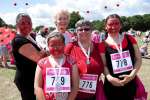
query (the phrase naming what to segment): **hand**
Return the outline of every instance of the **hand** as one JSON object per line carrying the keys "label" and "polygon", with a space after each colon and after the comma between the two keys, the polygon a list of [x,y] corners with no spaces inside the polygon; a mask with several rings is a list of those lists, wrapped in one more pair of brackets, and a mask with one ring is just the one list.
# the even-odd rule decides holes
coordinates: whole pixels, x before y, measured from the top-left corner
{"label": "hand", "polygon": [[122,75],[118,77],[123,78],[123,80],[119,81],[123,84],[126,84],[131,81],[134,77],[133,75]]}
{"label": "hand", "polygon": [[42,50],[41,49],[40,53],[42,57],[44,57],[48,56],[46,51]]}
{"label": "hand", "polygon": [[112,85],[117,86],[123,86],[124,85],[121,81],[120,79],[110,76],[112,75],[108,75],[106,76],[108,80]]}

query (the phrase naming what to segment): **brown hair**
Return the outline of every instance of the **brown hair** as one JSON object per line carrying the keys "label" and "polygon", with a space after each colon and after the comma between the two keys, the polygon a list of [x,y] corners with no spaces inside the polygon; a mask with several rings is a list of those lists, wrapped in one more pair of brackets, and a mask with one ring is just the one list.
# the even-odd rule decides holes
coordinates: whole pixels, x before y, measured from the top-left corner
{"label": "brown hair", "polygon": [[[121,17],[117,14],[112,14],[108,16],[107,16],[104,23],[105,28],[108,20],[108,19],[112,18],[116,18],[119,19],[121,25],[122,27],[122,22]],[[120,32],[122,31],[121,29]]]}
{"label": "brown hair", "polygon": [[46,39],[46,42],[48,46],[48,42],[51,38],[56,37],[60,38],[63,42],[65,45],[65,39],[63,35],[64,34],[62,34],[58,32],[53,32],[49,33]]}
{"label": "brown hair", "polygon": [[24,17],[28,17],[32,23],[31,18],[28,14],[24,13],[19,13],[16,18],[16,24],[18,24],[21,18]]}
{"label": "brown hair", "polygon": [[75,25],[76,28],[84,26],[89,26],[92,30],[92,23],[91,22],[87,20],[82,19],[78,21]]}

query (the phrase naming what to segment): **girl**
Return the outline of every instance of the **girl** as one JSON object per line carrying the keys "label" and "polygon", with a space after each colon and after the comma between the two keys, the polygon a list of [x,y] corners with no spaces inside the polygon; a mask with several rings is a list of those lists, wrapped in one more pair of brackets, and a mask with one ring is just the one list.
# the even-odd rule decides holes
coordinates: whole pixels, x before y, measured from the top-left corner
{"label": "girl", "polygon": [[120,31],[122,26],[120,17],[116,14],[111,14],[113,15],[109,15],[106,19],[105,26],[106,32],[107,30],[108,35],[105,41],[100,44],[99,49],[100,47],[100,52],[104,65],[104,71],[106,76],[104,84],[104,88],[107,99],[108,100],[134,100],[134,98],[136,91],[135,77],[141,66],[141,57],[139,49],[136,41],[132,36],[125,34],[121,34]]}
{"label": "girl", "polygon": [[35,77],[35,81],[34,85],[35,89],[35,93],[38,99],[41,100],[74,100],[76,96],[78,88],[79,83],[79,79],[78,72],[77,68],[75,64],[75,61],[69,56],[64,55],[64,51],[65,41],[64,36],[58,32],[53,32],[49,34],[47,38],[47,44],[50,52],[50,56],[44,58],[39,61],[37,67]]}

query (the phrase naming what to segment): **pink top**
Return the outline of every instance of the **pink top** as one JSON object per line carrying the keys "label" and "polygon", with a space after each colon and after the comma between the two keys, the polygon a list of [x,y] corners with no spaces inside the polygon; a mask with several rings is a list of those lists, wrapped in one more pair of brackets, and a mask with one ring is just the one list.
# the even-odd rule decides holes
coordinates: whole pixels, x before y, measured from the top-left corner
{"label": "pink top", "polygon": [[[56,93],[54,93],[46,94],[46,89],[45,91],[46,87],[46,68],[51,67],[52,67],[48,58],[49,57],[46,57],[42,59],[38,62],[38,64],[42,71],[43,86],[43,89],[46,100],[56,100]],[[71,71],[72,69],[72,65],[76,63],[75,62],[71,57],[67,56],[66,55],[66,60],[62,66],[62,67],[66,67],[70,69],[70,73],[73,71]],[[71,79],[71,75],[70,74],[70,79]]]}
{"label": "pink top", "polygon": [[100,34],[94,34],[93,32],[91,39],[92,37],[92,41],[96,43],[99,43],[100,41]]}

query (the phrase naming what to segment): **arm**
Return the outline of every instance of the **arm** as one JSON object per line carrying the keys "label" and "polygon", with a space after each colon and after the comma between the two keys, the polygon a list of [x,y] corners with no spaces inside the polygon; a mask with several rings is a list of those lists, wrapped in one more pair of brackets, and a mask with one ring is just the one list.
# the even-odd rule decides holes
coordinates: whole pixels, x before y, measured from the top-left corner
{"label": "arm", "polygon": [[19,48],[19,53],[29,59],[35,62],[37,62],[42,58],[46,55],[45,54],[42,50],[41,52],[35,49],[35,48],[32,44],[28,43],[26,44],[25,44]]}
{"label": "arm", "polygon": [[134,44],[133,47],[134,47],[135,55],[135,63],[134,68],[130,75],[133,75],[131,76],[135,77],[141,66],[142,62],[141,56],[138,45],[136,44]]}
{"label": "arm", "polygon": [[34,87],[35,94],[38,100],[45,100],[45,99],[42,87],[42,82],[43,78],[42,80],[42,74],[41,70],[39,66],[37,66],[35,74]]}
{"label": "arm", "polygon": [[116,86],[122,86],[124,85],[120,82],[121,80],[112,76],[112,74],[111,76],[107,67],[105,54],[103,53],[100,54],[104,65],[104,74],[109,82],[113,85]]}
{"label": "arm", "polygon": [[76,65],[73,65],[72,70],[72,78],[71,76],[72,80],[71,78],[72,82],[71,91],[68,96],[68,99],[66,100],[75,100],[78,90],[79,86],[79,76],[78,69]]}
{"label": "arm", "polygon": [[135,54],[135,61],[134,68],[129,75],[122,75],[119,77],[123,77],[125,78],[121,81],[124,85],[125,84],[129,82],[133,79],[134,79],[134,78],[137,74],[137,73],[139,70],[141,66],[142,62],[141,55],[137,44],[134,44],[133,46]]}

